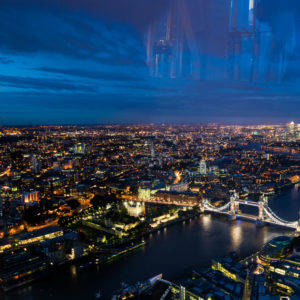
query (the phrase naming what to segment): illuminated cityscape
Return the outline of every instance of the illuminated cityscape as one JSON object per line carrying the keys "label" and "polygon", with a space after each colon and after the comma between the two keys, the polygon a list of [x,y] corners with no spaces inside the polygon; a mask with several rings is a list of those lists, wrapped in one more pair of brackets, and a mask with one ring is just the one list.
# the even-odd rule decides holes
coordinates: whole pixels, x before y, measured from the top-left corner
{"label": "illuminated cityscape", "polygon": [[[255,253],[250,253],[245,257],[240,257],[237,253],[221,258],[212,258],[211,269],[193,270],[193,278],[180,284],[162,281],[158,284],[148,285],[149,290],[168,291],[170,298],[179,297],[206,299],[211,294],[215,297],[243,297],[247,285],[253,297],[281,294],[286,295],[298,294],[298,245],[297,233],[300,229],[298,212],[294,211],[293,220],[283,218],[279,209],[271,205],[273,198],[287,190],[295,189],[300,181],[299,146],[300,133],[297,124],[289,123],[285,125],[232,126],[228,125],[129,125],[1,127],[1,238],[0,252],[2,265],[0,275],[2,288],[6,291],[20,287],[50,273],[51,269],[75,261],[79,272],[83,273],[98,265],[106,264],[124,254],[147,245],[148,236],[173,224],[208,216],[222,220],[224,225],[242,221],[259,230],[271,226],[280,233],[287,232],[283,237],[277,237]],[[212,285],[207,289],[200,288],[208,280]],[[287,270],[287,263],[293,271]],[[233,239],[240,237],[234,233]]]}
{"label": "illuminated cityscape", "polygon": [[299,55],[300,43],[299,0],[112,0],[108,1],[86,0],[2,0],[0,4],[0,300],[54,300],[147,299],[172,300],[287,300],[300,299],[300,66]]}

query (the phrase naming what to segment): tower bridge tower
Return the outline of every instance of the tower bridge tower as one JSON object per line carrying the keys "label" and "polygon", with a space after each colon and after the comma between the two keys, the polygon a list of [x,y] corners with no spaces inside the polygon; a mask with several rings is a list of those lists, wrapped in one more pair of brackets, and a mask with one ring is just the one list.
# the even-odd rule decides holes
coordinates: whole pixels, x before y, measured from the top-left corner
{"label": "tower bridge tower", "polygon": [[230,209],[229,220],[235,220],[236,218],[236,214],[239,210],[239,203],[237,202],[238,198],[239,198],[238,193],[237,194],[235,190],[232,195],[230,197]]}
{"label": "tower bridge tower", "polygon": [[205,211],[204,201],[206,201],[206,200],[202,200],[199,205],[200,212],[202,213],[206,212]]}
{"label": "tower bridge tower", "polygon": [[260,198],[258,204],[258,217],[256,223],[260,226],[264,226],[265,224],[265,214],[264,209],[266,205],[267,207],[268,202],[268,198],[263,194]]}
{"label": "tower bridge tower", "polygon": [[263,221],[264,219],[264,203],[263,201],[259,201],[258,210],[259,208],[258,219],[258,220]]}

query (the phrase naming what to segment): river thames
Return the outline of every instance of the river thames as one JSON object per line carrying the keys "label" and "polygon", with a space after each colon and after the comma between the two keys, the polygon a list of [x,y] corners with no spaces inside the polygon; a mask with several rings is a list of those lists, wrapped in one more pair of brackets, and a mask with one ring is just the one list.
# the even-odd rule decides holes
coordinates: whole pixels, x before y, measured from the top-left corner
{"label": "river thames", "polygon": [[[114,261],[89,269],[78,272],[76,265],[65,266],[55,270],[48,276],[26,287],[21,288],[2,295],[4,300],[23,300],[76,299],[94,300],[96,292],[100,289],[106,298],[115,290],[119,288],[121,282],[135,283],[140,280],[145,280],[162,272],[164,278],[175,281],[191,274],[192,270],[196,270],[202,267],[210,265],[210,260],[214,257],[225,255],[232,251],[236,251],[241,256],[246,256],[260,249],[267,241],[276,236],[291,232],[278,227],[268,226],[261,228],[256,227],[255,223],[239,220],[232,222],[228,222],[225,217],[206,214],[184,222],[174,224],[150,235],[146,240],[146,245]],[[292,189],[285,191],[269,200],[270,208],[281,217],[291,221],[297,220],[300,203],[298,186],[294,186]]]}

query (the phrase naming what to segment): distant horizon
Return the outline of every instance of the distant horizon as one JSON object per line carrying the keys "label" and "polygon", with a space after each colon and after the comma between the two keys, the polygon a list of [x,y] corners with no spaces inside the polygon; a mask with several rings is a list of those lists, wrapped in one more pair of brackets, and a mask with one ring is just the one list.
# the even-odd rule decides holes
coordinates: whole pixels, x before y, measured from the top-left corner
{"label": "distant horizon", "polygon": [[218,125],[223,126],[221,125],[228,126],[280,126],[288,124],[292,122],[296,124],[300,124],[292,120],[291,121],[278,123],[225,123],[217,122],[195,123],[158,123],[160,122],[152,123],[154,122],[148,123],[135,122],[129,123],[104,123],[86,124],[82,123],[82,124],[69,123],[69,124],[60,123],[52,124],[27,124],[29,125],[23,124],[0,124],[0,128],[3,127],[53,127],[57,126],[68,127],[83,127],[106,126],[147,126],[151,125],[156,126],[201,126]]}

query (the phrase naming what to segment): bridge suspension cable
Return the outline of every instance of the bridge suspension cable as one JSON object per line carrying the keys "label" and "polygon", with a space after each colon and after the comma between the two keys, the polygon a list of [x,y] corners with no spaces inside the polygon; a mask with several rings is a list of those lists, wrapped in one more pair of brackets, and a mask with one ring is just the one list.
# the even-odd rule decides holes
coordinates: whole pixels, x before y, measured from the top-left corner
{"label": "bridge suspension cable", "polygon": [[226,204],[220,207],[216,207],[211,204],[211,203],[206,200],[205,199],[204,204],[205,209],[219,212],[223,212],[227,210],[228,210],[229,206],[230,206],[230,202],[229,202]]}
{"label": "bridge suspension cable", "polygon": [[288,226],[296,228],[298,223],[298,221],[291,222],[284,220],[279,217],[272,211],[270,207],[264,207],[264,211],[269,218],[275,223],[281,225]]}

